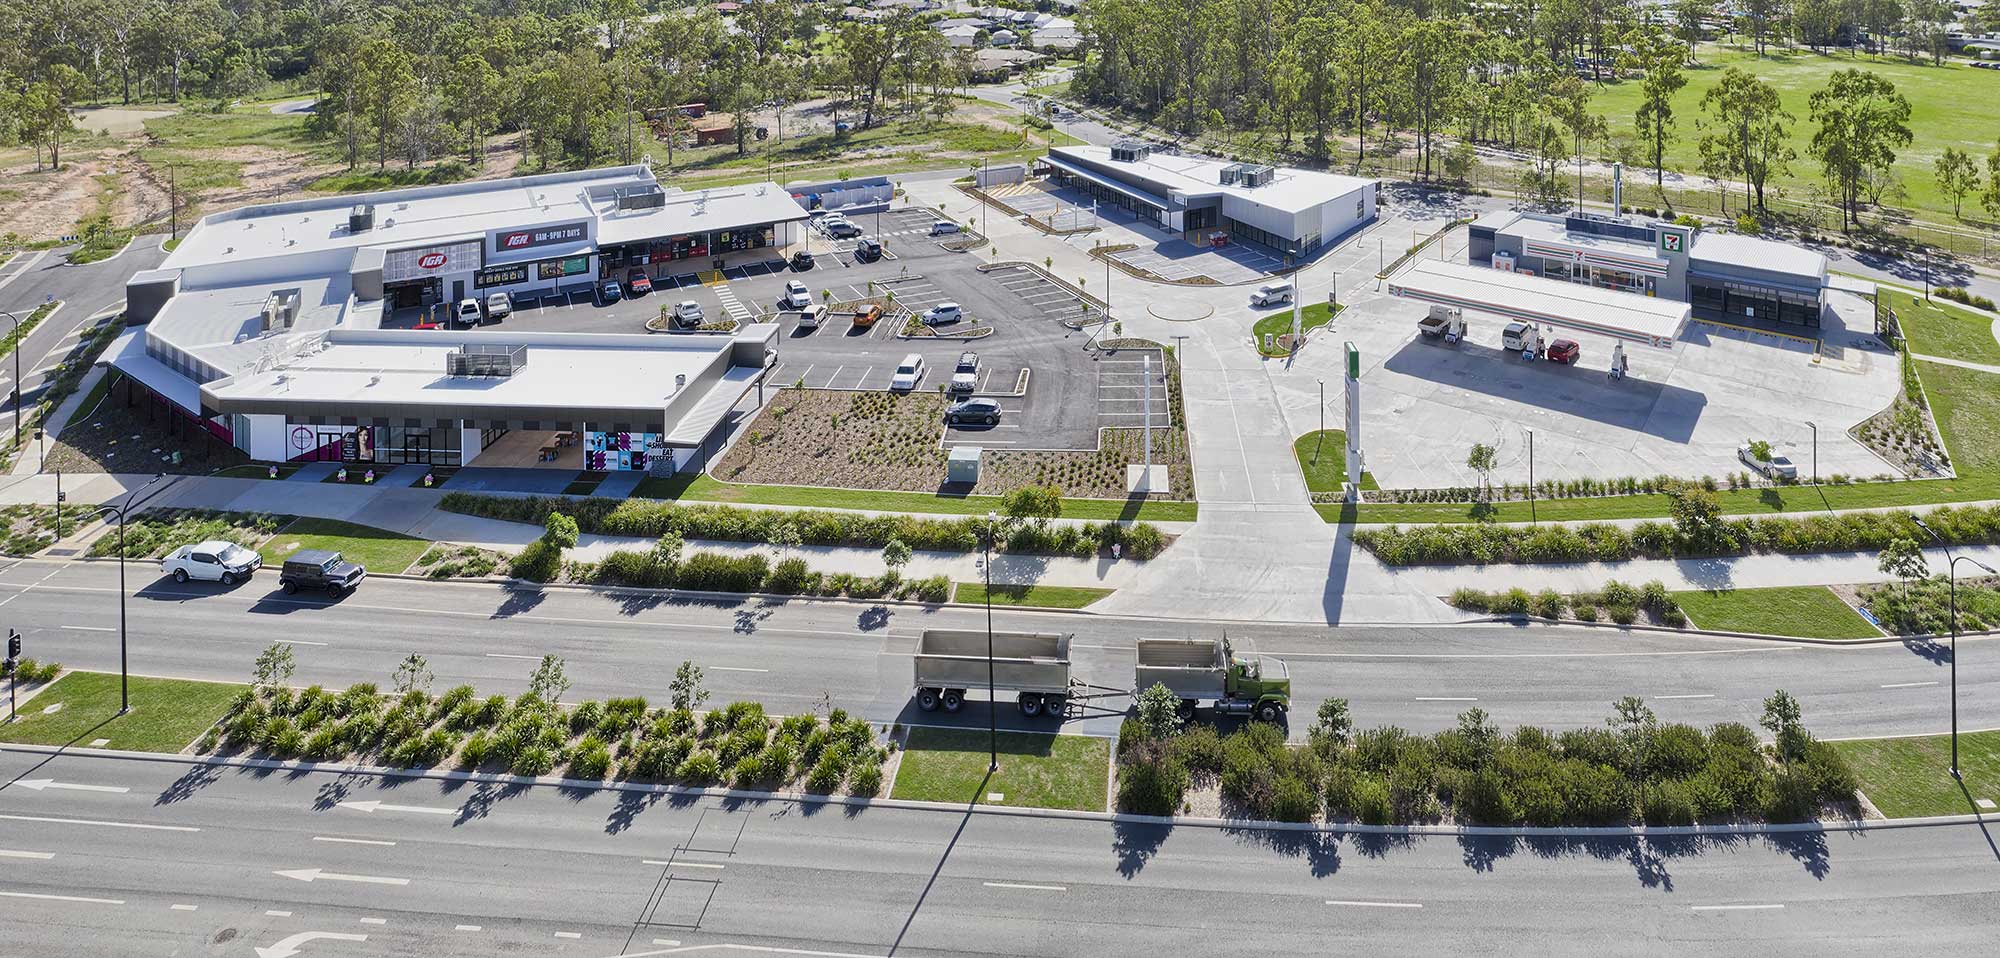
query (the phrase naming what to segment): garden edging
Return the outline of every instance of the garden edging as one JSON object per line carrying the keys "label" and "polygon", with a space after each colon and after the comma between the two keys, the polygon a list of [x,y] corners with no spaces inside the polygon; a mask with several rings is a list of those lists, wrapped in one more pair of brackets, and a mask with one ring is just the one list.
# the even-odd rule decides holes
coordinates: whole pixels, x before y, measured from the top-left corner
{"label": "garden edging", "polygon": [[[1950,639],[1950,634],[1934,634],[1891,636],[1855,639],[1830,639],[1691,628],[1679,629],[1649,625],[1619,625],[1615,623],[1549,619],[1524,613],[1483,616],[1459,621],[1456,625],[1501,624],[1536,624],[1552,626],[1575,626],[1631,632],[1643,632],[1682,636],[1710,636],[1834,647],[1849,647]],[[1960,631],[1958,638],[1982,638],[2000,636],[2000,630]]]}
{"label": "garden edging", "polygon": [[1755,835],[1812,832],[1849,832],[1983,823],[1985,818],[1976,814],[1899,819],[1677,826],[1622,826],[1538,827],[1429,825],[1377,825],[1166,816],[953,803],[710,787],[701,787],[433,769],[397,768],[347,763],[321,763],[142,752],[81,747],[3,743],[0,750],[46,755],[63,755],[303,773],[364,774],[410,779],[712,797],[733,801],[779,801],[1017,817],[1050,818],[1132,824],[1339,834],[1454,837],[1471,836],[1628,838]]}

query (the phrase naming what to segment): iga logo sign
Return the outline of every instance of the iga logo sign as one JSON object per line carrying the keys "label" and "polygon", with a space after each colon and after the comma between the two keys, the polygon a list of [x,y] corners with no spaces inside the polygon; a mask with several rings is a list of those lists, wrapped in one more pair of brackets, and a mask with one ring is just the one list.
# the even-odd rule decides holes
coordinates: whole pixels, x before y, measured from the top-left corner
{"label": "iga logo sign", "polygon": [[434,251],[423,254],[418,261],[419,269],[434,270],[443,267],[449,259],[444,252]]}
{"label": "iga logo sign", "polygon": [[587,239],[587,224],[581,221],[553,226],[496,232],[492,236],[493,250],[501,253],[549,245],[567,244]]}

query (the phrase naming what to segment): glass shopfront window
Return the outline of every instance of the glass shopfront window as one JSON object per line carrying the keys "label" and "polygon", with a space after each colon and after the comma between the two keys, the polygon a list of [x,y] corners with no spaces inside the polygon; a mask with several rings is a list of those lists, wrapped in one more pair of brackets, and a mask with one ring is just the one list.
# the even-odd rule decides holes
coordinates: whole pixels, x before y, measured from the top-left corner
{"label": "glass shopfront window", "polygon": [[287,423],[290,460],[304,462],[338,462],[354,464],[401,464],[458,465],[461,460],[459,430],[455,428],[399,427],[372,425],[331,425],[295,418]]}

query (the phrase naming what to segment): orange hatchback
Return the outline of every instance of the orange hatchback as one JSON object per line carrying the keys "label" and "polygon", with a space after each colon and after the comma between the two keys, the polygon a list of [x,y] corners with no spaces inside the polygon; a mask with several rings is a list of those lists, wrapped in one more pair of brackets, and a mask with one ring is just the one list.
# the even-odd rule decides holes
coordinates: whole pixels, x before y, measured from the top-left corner
{"label": "orange hatchback", "polygon": [[853,326],[860,328],[870,328],[883,314],[883,308],[879,305],[869,304],[863,306],[856,310],[853,320]]}

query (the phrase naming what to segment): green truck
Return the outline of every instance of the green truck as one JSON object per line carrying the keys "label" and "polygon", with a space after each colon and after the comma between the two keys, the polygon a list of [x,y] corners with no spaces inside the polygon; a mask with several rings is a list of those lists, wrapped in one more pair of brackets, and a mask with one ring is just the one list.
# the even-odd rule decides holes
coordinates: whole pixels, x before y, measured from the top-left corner
{"label": "green truck", "polygon": [[1271,657],[1236,653],[1228,639],[1138,639],[1135,694],[1158,683],[1180,696],[1184,713],[1207,704],[1220,714],[1249,715],[1266,722],[1280,722],[1288,711],[1291,684],[1284,661]]}

